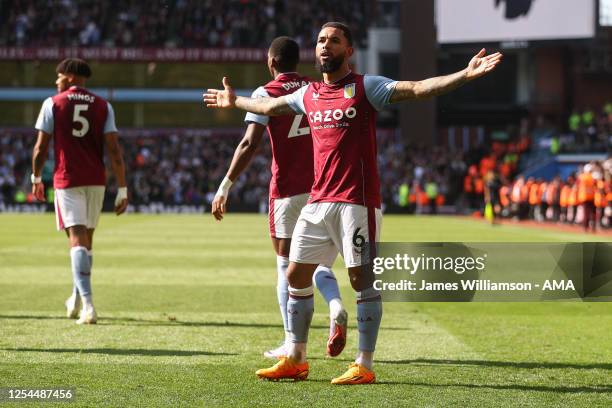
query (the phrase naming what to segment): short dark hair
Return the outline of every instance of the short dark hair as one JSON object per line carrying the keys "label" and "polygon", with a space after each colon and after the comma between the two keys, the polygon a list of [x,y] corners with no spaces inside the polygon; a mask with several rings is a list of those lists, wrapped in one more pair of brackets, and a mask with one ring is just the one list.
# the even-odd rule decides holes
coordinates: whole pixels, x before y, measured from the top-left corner
{"label": "short dark hair", "polygon": [[330,28],[336,28],[342,30],[344,35],[348,42],[349,46],[353,46],[353,42],[352,33],[350,29],[346,24],[339,22],[328,22],[323,25],[321,29],[332,27]]}
{"label": "short dark hair", "polygon": [[90,67],[87,62],[81,59],[75,58],[67,58],[62,61],[57,65],[56,69],[56,73],[61,74],[72,74],[78,76],[89,78],[92,74]]}
{"label": "short dark hair", "polygon": [[300,59],[300,48],[296,41],[289,37],[285,36],[281,36],[274,39],[271,43],[269,50],[270,56],[274,58],[277,63],[278,69],[282,72],[289,72],[295,70]]}

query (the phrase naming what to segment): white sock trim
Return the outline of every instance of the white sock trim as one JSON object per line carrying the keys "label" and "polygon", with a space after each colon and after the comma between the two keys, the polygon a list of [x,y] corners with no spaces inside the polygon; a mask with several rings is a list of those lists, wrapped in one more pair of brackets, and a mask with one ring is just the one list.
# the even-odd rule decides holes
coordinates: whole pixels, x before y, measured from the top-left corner
{"label": "white sock trim", "polygon": [[341,299],[337,298],[335,298],[330,300],[329,305],[330,315],[333,319],[334,318],[344,309]]}
{"label": "white sock trim", "polygon": [[355,362],[371,370],[373,365],[373,352],[371,352],[359,351],[356,357]]}
{"label": "white sock trim", "polygon": [[313,274],[313,283],[314,281],[316,286],[316,278],[317,274],[322,273],[327,273],[335,277],[334,273],[331,268],[331,267],[324,265],[319,265]]}
{"label": "white sock trim", "polygon": [[71,255],[75,252],[83,250],[87,253],[88,251],[86,247],[82,246],[75,246],[70,249],[70,253]]}
{"label": "white sock trim", "polygon": [[290,287],[289,285],[288,290],[290,295],[302,297],[314,295],[314,289],[312,285],[310,286],[302,289]]}
{"label": "white sock trim", "polygon": [[291,343],[288,352],[288,356],[299,363],[303,363],[306,362],[307,343]]}
{"label": "white sock trim", "polygon": [[278,255],[277,256],[277,267],[282,267],[287,268],[289,264],[289,259],[290,258]]}
{"label": "white sock trim", "polygon": [[81,296],[81,300],[83,305],[83,308],[89,308],[93,307],[92,296],[91,294],[87,294],[89,295]]}

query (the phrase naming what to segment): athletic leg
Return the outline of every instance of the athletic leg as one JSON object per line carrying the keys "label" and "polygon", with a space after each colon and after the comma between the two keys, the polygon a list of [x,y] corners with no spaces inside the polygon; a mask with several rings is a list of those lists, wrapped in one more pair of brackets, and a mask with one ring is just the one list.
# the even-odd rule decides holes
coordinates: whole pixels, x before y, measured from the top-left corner
{"label": "athletic leg", "polygon": [[[338,284],[335,276],[331,268],[321,263],[316,269],[313,276],[313,280],[315,285],[324,298],[329,307],[330,327],[326,350],[326,354],[331,357],[336,357],[343,351],[346,344],[348,319],[348,314],[343,305],[340,295]],[[330,249],[330,259],[337,257],[337,251],[334,247]]]}
{"label": "athletic leg", "polygon": [[276,294],[284,330],[284,340],[280,346],[263,352],[265,357],[276,359],[286,356],[290,342],[290,338],[287,313],[287,304],[289,295],[286,274],[289,263],[288,259],[292,233],[299,214],[293,215],[292,204],[295,200],[292,196],[284,198],[270,198],[269,203],[269,220],[270,234],[274,250],[276,255],[277,277]]}
{"label": "athletic leg", "polygon": [[287,271],[287,275],[289,286],[289,298],[287,307],[289,328],[291,335],[291,346],[288,356],[295,361],[301,363],[306,362],[306,346],[308,338],[308,334],[314,310],[314,304],[312,278],[313,274],[318,264],[306,264],[291,262]]}
{"label": "athletic leg", "polygon": [[88,251],[88,256],[90,263],[91,268],[93,268],[93,237],[95,229],[91,228],[88,228],[87,231],[89,242],[89,246],[87,247]]}
{"label": "athletic leg", "polygon": [[256,371],[256,375],[261,378],[273,380],[288,379],[303,380],[308,376],[309,368],[306,358],[306,346],[308,338],[308,333],[314,310],[312,275],[318,264],[301,264],[290,262],[287,272],[287,278],[289,285],[289,299],[287,303],[288,322],[291,343],[287,357],[281,358],[279,362],[270,368],[261,369]]}
{"label": "athletic leg", "polygon": [[275,380],[284,378],[305,379],[308,374],[308,364],[306,360],[306,347],[311,320],[314,311],[313,286],[312,279],[314,271],[320,263],[327,263],[329,250],[333,246],[323,222],[324,207],[316,204],[309,204],[303,209],[294,231],[290,252],[290,263],[287,270],[287,275],[289,298],[287,305],[288,327],[290,332],[291,346],[287,357],[283,358],[272,367],[256,371],[256,375],[262,378]]}
{"label": "athletic leg", "polygon": [[272,243],[276,253],[277,269],[277,283],[276,287],[277,299],[283,323],[284,333],[284,339],[282,344],[278,347],[264,352],[264,356],[268,358],[279,358],[287,355],[288,349],[290,342],[290,336],[287,313],[287,304],[289,296],[287,277],[286,277],[289,261],[288,257],[290,244],[290,239],[283,239],[272,237]]}
{"label": "athletic leg", "polygon": [[374,353],[382,315],[382,304],[379,292],[372,287],[375,277],[371,267],[371,261],[376,255],[376,244],[379,237],[382,218],[380,210],[356,205],[346,205],[341,207],[339,226],[342,249],[351,284],[356,293],[357,313],[357,322],[359,335],[358,346],[359,351],[354,362],[344,374],[332,380],[332,384],[346,385],[371,383],[375,381],[375,376],[372,370]]}

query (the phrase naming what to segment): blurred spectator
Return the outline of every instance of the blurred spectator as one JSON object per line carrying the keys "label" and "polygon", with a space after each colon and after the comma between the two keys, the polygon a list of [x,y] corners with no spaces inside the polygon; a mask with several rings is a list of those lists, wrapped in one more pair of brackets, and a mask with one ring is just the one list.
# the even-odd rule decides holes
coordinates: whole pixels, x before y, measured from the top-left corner
{"label": "blurred spectator", "polygon": [[569,133],[562,135],[552,135],[550,146],[550,150],[553,155],[559,153],[609,152],[612,147],[612,102],[608,102],[597,109],[593,109],[588,107],[580,111],[574,110],[569,117],[567,126]]}
{"label": "blurred spectator", "polygon": [[[495,218],[531,219],[544,222],[578,223],[589,228],[609,228],[612,218],[612,158],[602,163],[592,163],[575,176],[563,181],[557,178],[549,182],[518,177],[514,181],[519,156],[528,144],[523,141],[503,143],[493,142],[488,149],[479,147],[464,153],[437,146],[431,147],[406,145],[398,131],[380,130],[378,138],[378,158],[382,197],[385,209],[403,212],[432,213],[440,212],[444,204],[456,205],[460,213],[465,207],[482,210],[485,197],[492,204]],[[195,135],[188,129],[174,131],[161,129],[133,131],[122,139],[127,168],[128,182],[132,204],[208,205],[227,169],[240,135]],[[31,166],[31,151],[36,138],[33,131],[23,132],[4,130],[0,143],[0,204],[31,202],[29,178]],[[235,210],[265,210],[270,174],[270,148],[267,139],[249,169],[235,182],[231,192],[230,206]],[[48,187],[52,186],[53,149],[43,171],[43,180]]]}
{"label": "blurred spectator", "polygon": [[180,0],[143,2],[133,1],[85,1],[65,0],[58,1],[38,0],[5,0],[0,2],[0,45],[17,46],[93,46],[98,45],[131,47],[135,46],[200,47],[267,47],[273,38],[280,35],[293,36],[302,46],[311,47],[322,24],[328,21],[342,21],[351,25],[356,46],[363,47],[367,38],[368,25],[396,25],[399,13],[395,4],[382,4],[378,1],[368,1],[354,2],[349,0],[297,2],[286,0],[230,0],[222,2],[209,0],[197,1]]}
{"label": "blurred spectator", "polygon": [[504,218],[527,219],[542,222],[562,223],[572,225],[581,225],[585,231],[601,229],[608,229],[612,227],[612,159],[610,158],[603,162],[592,162],[580,167],[576,173],[563,180],[559,176],[550,181],[528,179],[526,182],[522,175],[512,182],[507,183],[500,189],[499,196],[500,208],[496,211],[496,215]]}
{"label": "blurred spectator", "polygon": [[[209,136],[193,136],[189,131],[143,130],[121,138],[127,168],[128,184],[133,204],[161,203],[175,205],[196,205],[209,204],[220,181],[224,176],[240,136],[215,135]],[[452,204],[462,196],[460,184],[465,172],[466,166],[461,154],[442,147],[427,148],[406,146],[399,131],[379,131],[378,142],[378,157],[383,201],[388,208],[413,212],[417,204],[421,212],[434,212],[445,202]],[[0,143],[0,200],[5,203],[14,203],[16,192],[28,193],[30,189],[29,180],[31,152],[35,139],[34,132],[12,132],[5,130]],[[255,157],[252,164],[236,182],[231,191],[230,205],[245,210],[256,209],[267,202],[270,160],[270,148],[267,140],[261,144],[262,152]],[[51,187],[53,160],[53,149],[42,177],[47,186]],[[450,188],[451,183],[459,184]]]}

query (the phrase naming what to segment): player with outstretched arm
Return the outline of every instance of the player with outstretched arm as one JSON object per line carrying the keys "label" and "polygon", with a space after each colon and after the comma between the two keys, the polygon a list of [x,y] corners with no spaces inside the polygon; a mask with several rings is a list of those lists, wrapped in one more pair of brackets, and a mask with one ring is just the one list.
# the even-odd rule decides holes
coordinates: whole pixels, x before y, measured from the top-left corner
{"label": "player with outstretched arm", "polygon": [[428,98],[448,92],[495,69],[503,57],[499,52],[486,56],[483,48],[472,58],[466,68],[453,74],[417,81],[396,81],[383,77],[358,74],[351,72],[348,61],[353,53],[351,30],[343,23],[331,22],[323,25],[317,39],[316,60],[323,75],[323,81],[310,83],[290,95],[276,98],[249,98],[236,96],[227,78],[223,78],[224,90],[210,89],[203,95],[204,104],[212,108],[237,108],[254,113],[270,116],[295,113],[307,115],[313,140],[315,179],[308,204],[303,208],[292,237],[287,275],[290,299],[288,305],[292,346],[288,356],[270,368],[258,370],[256,374],[262,378],[275,380],[285,378],[304,379],[308,376],[309,366],[306,360],[306,344],[313,311],[312,290],[312,275],[318,264],[327,264],[331,248],[336,248],[343,256],[357,300],[357,322],[359,334],[358,355],[345,373],[331,380],[333,384],[364,384],[374,382],[373,357],[382,315],[381,295],[372,286],[374,277],[370,264],[380,232],[381,210],[380,184],[376,160],[376,113],[391,103]]}
{"label": "player with outstretched arm", "polygon": [[[277,296],[285,333],[285,339],[279,347],[264,352],[265,357],[278,359],[287,355],[290,344],[290,335],[287,316],[288,286],[286,275],[291,237],[301,210],[306,205],[314,177],[312,141],[307,119],[302,115],[296,115],[292,112],[288,115],[270,117],[249,113],[245,117],[247,128],[244,136],[236,149],[228,171],[219,188],[212,203],[212,214],[218,221],[223,220],[230,188],[254,157],[267,126],[272,149],[272,174],[269,191],[269,220],[270,234],[277,257]],[[279,37],[273,40],[268,51],[268,68],[273,80],[255,90],[251,97],[277,97],[289,94],[309,83],[310,79],[295,72],[299,61],[299,45],[289,37]],[[319,265],[314,272],[313,281],[330,307],[330,330],[327,345],[327,354],[333,358],[341,353],[346,343],[347,313],[342,304],[337,282],[330,265]]]}

